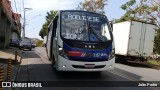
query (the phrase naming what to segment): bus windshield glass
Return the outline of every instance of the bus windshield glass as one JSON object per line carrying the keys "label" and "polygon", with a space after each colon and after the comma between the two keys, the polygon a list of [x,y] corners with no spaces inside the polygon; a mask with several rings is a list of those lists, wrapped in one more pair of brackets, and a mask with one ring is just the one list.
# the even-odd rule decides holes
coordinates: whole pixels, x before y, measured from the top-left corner
{"label": "bus windshield glass", "polygon": [[68,12],[63,11],[65,12],[62,12],[61,17],[61,36],[66,39],[76,40],[81,41],[85,41],[100,42],[104,42],[109,41],[111,40],[110,29],[108,25],[108,22],[105,16],[103,15],[98,14],[94,13],[86,12],[74,12],[70,11],[72,12],[66,11]]}

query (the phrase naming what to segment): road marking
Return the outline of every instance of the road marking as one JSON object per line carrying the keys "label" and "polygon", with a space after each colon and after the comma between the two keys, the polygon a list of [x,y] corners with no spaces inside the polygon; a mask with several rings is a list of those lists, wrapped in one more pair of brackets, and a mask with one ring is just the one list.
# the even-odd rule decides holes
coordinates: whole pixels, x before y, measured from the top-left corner
{"label": "road marking", "polygon": [[[121,73],[119,73],[115,71],[107,71],[109,72],[116,75],[120,76],[127,79],[131,81],[141,81],[143,80],[139,80],[129,77],[128,76]],[[158,87],[148,87],[153,89],[156,90],[160,90],[160,88]],[[149,81],[148,80],[148,82],[149,82]],[[137,87],[138,87],[138,86],[137,85]]]}

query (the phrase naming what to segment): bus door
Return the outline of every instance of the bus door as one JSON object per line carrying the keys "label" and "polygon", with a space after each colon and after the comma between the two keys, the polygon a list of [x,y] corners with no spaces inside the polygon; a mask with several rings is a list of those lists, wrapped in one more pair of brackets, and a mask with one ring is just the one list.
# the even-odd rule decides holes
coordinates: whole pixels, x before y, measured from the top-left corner
{"label": "bus door", "polygon": [[53,59],[52,57],[53,61],[56,60],[57,60],[58,53],[57,48],[58,50],[57,46],[58,48],[57,41],[58,43],[58,39],[57,35],[58,37],[57,32],[57,22],[58,18],[55,18],[53,22],[53,29],[52,42],[52,55]]}

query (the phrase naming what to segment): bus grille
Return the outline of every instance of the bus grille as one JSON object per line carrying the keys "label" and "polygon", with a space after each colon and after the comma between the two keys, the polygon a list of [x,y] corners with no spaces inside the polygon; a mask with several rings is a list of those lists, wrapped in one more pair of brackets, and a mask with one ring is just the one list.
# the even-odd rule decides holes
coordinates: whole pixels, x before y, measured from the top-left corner
{"label": "bus grille", "polygon": [[106,67],[104,66],[106,65],[102,65],[96,66],[93,68],[86,68],[85,66],[81,65],[71,65],[75,68],[86,69],[98,69]]}

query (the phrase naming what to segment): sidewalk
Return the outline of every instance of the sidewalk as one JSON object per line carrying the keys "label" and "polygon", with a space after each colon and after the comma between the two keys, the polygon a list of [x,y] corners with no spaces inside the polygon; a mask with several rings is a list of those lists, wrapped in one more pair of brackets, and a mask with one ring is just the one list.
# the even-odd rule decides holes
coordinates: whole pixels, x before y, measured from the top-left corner
{"label": "sidewalk", "polygon": [[17,51],[17,59],[19,63],[21,61],[22,51],[17,48],[14,48],[10,47],[12,48],[0,50],[0,67],[3,67],[4,69],[4,77],[3,81],[6,81],[7,79],[7,69],[8,63],[7,63],[10,58],[12,60],[11,71],[11,81],[14,81],[16,77],[16,75],[19,65],[16,65],[15,62],[15,54]]}
{"label": "sidewalk", "polygon": [[20,58],[22,51],[17,48],[10,48],[8,49],[0,50],[0,59],[4,59],[2,60],[6,59],[10,59],[9,58],[13,60],[15,60],[15,53],[17,50],[17,56],[18,54],[17,59],[19,59]]}

